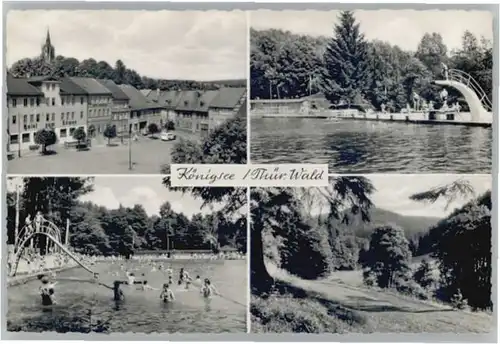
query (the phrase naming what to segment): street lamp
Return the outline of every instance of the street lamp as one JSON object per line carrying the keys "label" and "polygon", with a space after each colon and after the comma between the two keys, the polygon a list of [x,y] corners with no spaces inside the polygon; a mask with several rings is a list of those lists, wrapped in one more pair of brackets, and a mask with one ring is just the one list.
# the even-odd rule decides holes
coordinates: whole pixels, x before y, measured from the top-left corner
{"label": "street lamp", "polygon": [[132,159],[131,155],[132,153],[131,147],[132,143],[132,127],[130,124],[129,129],[129,170],[132,170]]}

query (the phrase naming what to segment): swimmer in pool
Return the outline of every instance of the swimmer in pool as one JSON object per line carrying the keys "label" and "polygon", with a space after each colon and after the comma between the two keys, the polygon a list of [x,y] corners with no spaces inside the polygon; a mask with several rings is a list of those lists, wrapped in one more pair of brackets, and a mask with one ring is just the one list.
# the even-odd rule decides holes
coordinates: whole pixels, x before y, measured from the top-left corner
{"label": "swimmer in pool", "polygon": [[179,279],[178,284],[180,285],[188,280],[190,280],[190,277],[187,271],[184,270],[184,268],[181,268],[179,272]]}
{"label": "swimmer in pool", "polygon": [[163,289],[160,295],[160,299],[161,299],[166,303],[171,302],[175,300],[175,297],[173,292],[171,288],[170,289],[170,284],[166,283],[163,284]]}
{"label": "swimmer in pool", "polygon": [[160,290],[158,289],[153,287],[148,284],[148,281],[144,280],[142,283],[142,284],[139,288],[139,290],[144,290],[142,291],[149,290]]}
{"label": "swimmer in pool", "polygon": [[41,285],[39,289],[42,300],[42,305],[47,306],[56,304],[55,298],[54,293],[55,295],[55,286],[58,282],[53,282],[51,283],[47,275],[40,275],[39,278],[42,284]]}
{"label": "swimmer in pool", "polygon": [[135,275],[136,274],[132,273],[127,272],[128,285],[133,285],[135,282]]}
{"label": "swimmer in pool", "polygon": [[210,280],[207,278],[206,277],[200,291],[204,298],[211,298],[211,297],[214,293],[215,295],[219,294],[219,293],[213,284],[211,284]]}

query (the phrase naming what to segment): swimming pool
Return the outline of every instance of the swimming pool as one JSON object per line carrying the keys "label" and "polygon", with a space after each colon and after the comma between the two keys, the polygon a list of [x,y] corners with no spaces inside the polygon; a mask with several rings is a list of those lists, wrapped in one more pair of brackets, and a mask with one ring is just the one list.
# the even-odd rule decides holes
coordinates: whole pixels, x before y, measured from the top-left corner
{"label": "swimming pool", "polygon": [[[91,280],[91,274],[80,268],[71,269],[58,274],[59,281],[56,290],[57,305],[46,308],[41,306],[38,280],[8,288],[8,303],[7,326],[8,331],[24,331],[37,332],[46,331],[69,332],[81,332],[196,333],[246,332],[247,276],[246,260],[194,261],[174,261],[161,263],[174,269],[174,282],[177,282],[178,272],[183,266],[193,278],[197,275],[210,278],[219,291],[224,297],[215,296],[208,301],[202,298],[198,286],[185,291],[174,285],[176,300],[173,304],[165,304],[159,299],[160,291],[143,291],[131,286],[122,286],[126,301],[116,302],[112,300],[113,292],[107,288],[87,282],[65,281],[65,278]],[[166,273],[152,270],[152,263],[132,261],[98,263],[92,268],[100,274],[100,281],[109,285],[115,280],[125,280],[125,272],[119,267],[122,263],[128,271],[133,270],[139,280],[143,272],[151,287],[159,288],[167,280]]]}

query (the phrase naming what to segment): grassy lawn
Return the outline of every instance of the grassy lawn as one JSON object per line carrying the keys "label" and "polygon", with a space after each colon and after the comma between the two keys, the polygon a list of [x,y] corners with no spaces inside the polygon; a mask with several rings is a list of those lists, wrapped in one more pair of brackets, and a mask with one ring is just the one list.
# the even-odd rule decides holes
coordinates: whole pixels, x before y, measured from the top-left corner
{"label": "grassy lawn", "polygon": [[171,162],[171,149],[180,138],[197,139],[193,135],[180,132],[176,132],[177,140],[167,142],[146,137],[140,137],[139,141],[132,141],[132,170],[129,170],[129,149],[127,140],[122,144],[119,139],[114,139],[111,146],[102,145],[93,147],[85,151],[78,151],[74,149],[66,149],[59,144],[49,148],[57,153],[45,156],[37,155],[18,158],[8,161],[7,166],[8,173],[13,174],[156,174],[160,173],[161,166]]}
{"label": "grassy lawn", "polygon": [[268,264],[268,270],[277,281],[275,290],[271,295],[264,297],[253,296],[251,304],[252,320],[252,332],[296,332],[319,333],[372,333],[376,332],[393,333],[397,332],[412,333],[424,332],[433,333],[489,333],[494,331],[494,319],[492,315],[480,312],[466,312],[430,302],[423,302],[401,294],[368,288],[357,283],[356,272],[335,274],[326,279],[312,281],[300,279]]}

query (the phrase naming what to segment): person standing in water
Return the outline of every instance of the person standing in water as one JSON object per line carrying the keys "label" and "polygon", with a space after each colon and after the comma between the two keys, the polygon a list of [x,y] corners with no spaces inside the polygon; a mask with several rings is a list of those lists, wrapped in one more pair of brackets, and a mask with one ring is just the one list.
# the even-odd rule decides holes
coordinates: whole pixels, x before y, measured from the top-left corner
{"label": "person standing in water", "polygon": [[163,284],[163,289],[160,295],[160,299],[162,299],[164,303],[166,303],[171,302],[175,300],[175,296],[171,288],[170,289],[170,284],[166,283]]}
{"label": "person standing in water", "polygon": [[39,289],[40,294],[42,299],[42,305],[47,306],[56,304],[55,297],[55,286],[58,282],[53,282],[51,283],[48,276],[46,275],[40,275],[39,278],[42,284]]}
{"label": "person standing in water", "polygon": [[103,283],[98,283],[101,285],[109,289],[113,290],[114,293],[113,298],[114,301],[122,301],[125,299],[124,294],[120,287],[120,286],[123,282],[115,280],[113,284],[113,287],[111,287]]}
{"label": "person standing in water", "polygon": [[211,298],[211,297],[213,294],[220,295],[220,294],[215,287],[210,281],[208,278],[205,278],[203,285],[200,291],[204,298]]}

